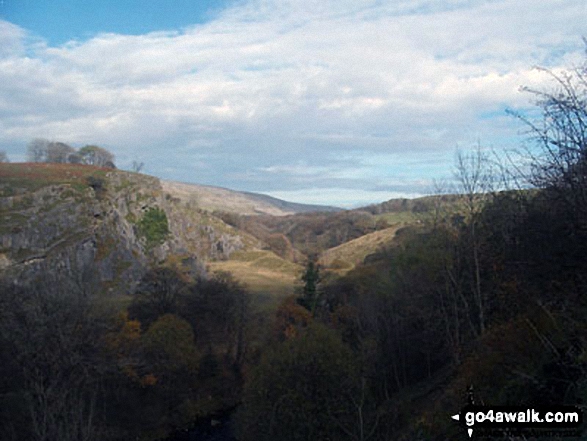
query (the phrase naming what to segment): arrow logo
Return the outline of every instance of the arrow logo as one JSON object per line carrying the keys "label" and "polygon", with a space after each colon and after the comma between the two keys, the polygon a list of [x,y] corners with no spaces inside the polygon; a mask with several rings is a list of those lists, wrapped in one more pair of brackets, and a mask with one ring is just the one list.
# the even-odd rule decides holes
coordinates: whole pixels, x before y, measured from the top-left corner
{"label": "arrow logo", "polygon": [[[456,421],[459,421],[460,419],[460,414],[456,414],[456,415],[451,416],[452,419]],[[470,437],[472,437],[473,429],[469,428],[468,431],[469,438]]]}

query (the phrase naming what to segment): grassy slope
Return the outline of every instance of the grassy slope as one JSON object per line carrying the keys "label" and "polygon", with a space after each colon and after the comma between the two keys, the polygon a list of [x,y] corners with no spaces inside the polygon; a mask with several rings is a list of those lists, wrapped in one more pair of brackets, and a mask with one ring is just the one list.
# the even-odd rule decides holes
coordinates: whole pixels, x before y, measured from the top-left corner
{"label": "grassy slope", "polygon": [[338,246],[325,251],[320,258],[320,262],[323,266],[341,273],[345,273],[353,269],[356,265],[361,263],[368,255],[373,253],[381,247],[390,243],[394,239],[396,232],[403,226],[399,224],[394,226],[362,236]]}
{"label": "grassy slope", "polygon": [[254,250],[256,251],[237,252],[233,253],[228,261],[209,262],[208,266],[211,272],[224,271],[231,273],[238,281],[245,284],[251,293],[260,295],[277,300],[294,293],[295,285],[299,279],[302,270],[301,266],[285,260],[268,250]]}
{"label": "grassy slope", "polygon": [[27,163],[0,163],[0,196],[9,196],[15,192],[24,191],[28,192],[36,190],[48,185],[61,184],[69,184],[75,186],[87,187],[87,180],[89,176],[100,177],[104,177],[111,169],[85,165],[63,164]]}
{"label": "grassy slope", "polygon": [[[444,195],[442,196],[428,196],[411,200],[395,199],[373,206],[357,210],[374,211],[374,219],[385,221],[390,227],[382,230],[367,234],[324,251],[320,257],[320,262],[334,277],[344,275],[364,261],[367,256],[375,252],[382,247],[392,243],[396,233],[400,228],[421,223],[434,222],[435,216],[447,217],[464,212],[462,197],[455,195]],[[377,213],[380,209],[384,212]]]}

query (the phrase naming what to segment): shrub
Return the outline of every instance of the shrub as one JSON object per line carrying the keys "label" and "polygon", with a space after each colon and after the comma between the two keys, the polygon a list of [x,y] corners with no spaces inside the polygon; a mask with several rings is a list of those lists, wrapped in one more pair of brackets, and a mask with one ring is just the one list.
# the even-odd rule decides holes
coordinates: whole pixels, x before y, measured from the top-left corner
{"label": "shrub", "polygon": [[138,234],[146,239],[147,248],[151,248],[164,242],[169,233],[168,220],[166,214],[162,209],[151,207],[145,213],[138,223]]}
{"label": "shrub", "polygon": [[87,185],[92,188],[96,194],[97,195],[101,195],[105,190],[105,182],[103,178],[96,176],[91,175],[86,178]]}

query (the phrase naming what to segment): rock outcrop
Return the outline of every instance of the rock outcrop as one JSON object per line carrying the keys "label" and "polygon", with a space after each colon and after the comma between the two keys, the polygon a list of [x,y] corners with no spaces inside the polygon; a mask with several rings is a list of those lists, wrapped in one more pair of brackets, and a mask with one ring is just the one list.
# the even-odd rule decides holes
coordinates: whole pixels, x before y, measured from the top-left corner
{"label": "rock outcrop", "polygon": [[[58,178],[46,179],[40,183],[28,177],[40,164],[5,164],[0,172],[0,277],[18,284],[51,284],[65,288],[72,286],[89,290],[103,290],[118,293],[131,293],[142,276],[150,266],[167,263],[184,266],[193,275],[204,275],[205,261],[227,259],[232,252],[255,245],[255,239],[235,229],[189,202],[182,201],[164,192],[158,179],[144,175],[121,171],[109,171],[88,166],[70,165],[70,170],[79,174],[77,179]],[[153,244],[139,226],[146,213],[152,209],[162,210],[165,214],[169,233],[160,241]],[[49,165],[42,163],[44,173]]]}

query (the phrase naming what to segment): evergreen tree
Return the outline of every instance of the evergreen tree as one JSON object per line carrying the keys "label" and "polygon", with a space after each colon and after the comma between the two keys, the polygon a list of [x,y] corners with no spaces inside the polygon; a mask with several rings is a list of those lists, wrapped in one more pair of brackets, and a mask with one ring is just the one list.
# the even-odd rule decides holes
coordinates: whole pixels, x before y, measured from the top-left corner
{"label": "evergreen tree", "polygon": [[317,288],[320,281],[320,271],[319,264],[317,263],[315,258],[310,258],[306,264],[306,268],[302,276],[302,280],[304,284],[302,296],[298,298],[298,303],[314,314],[318,303],[319,294]]}

